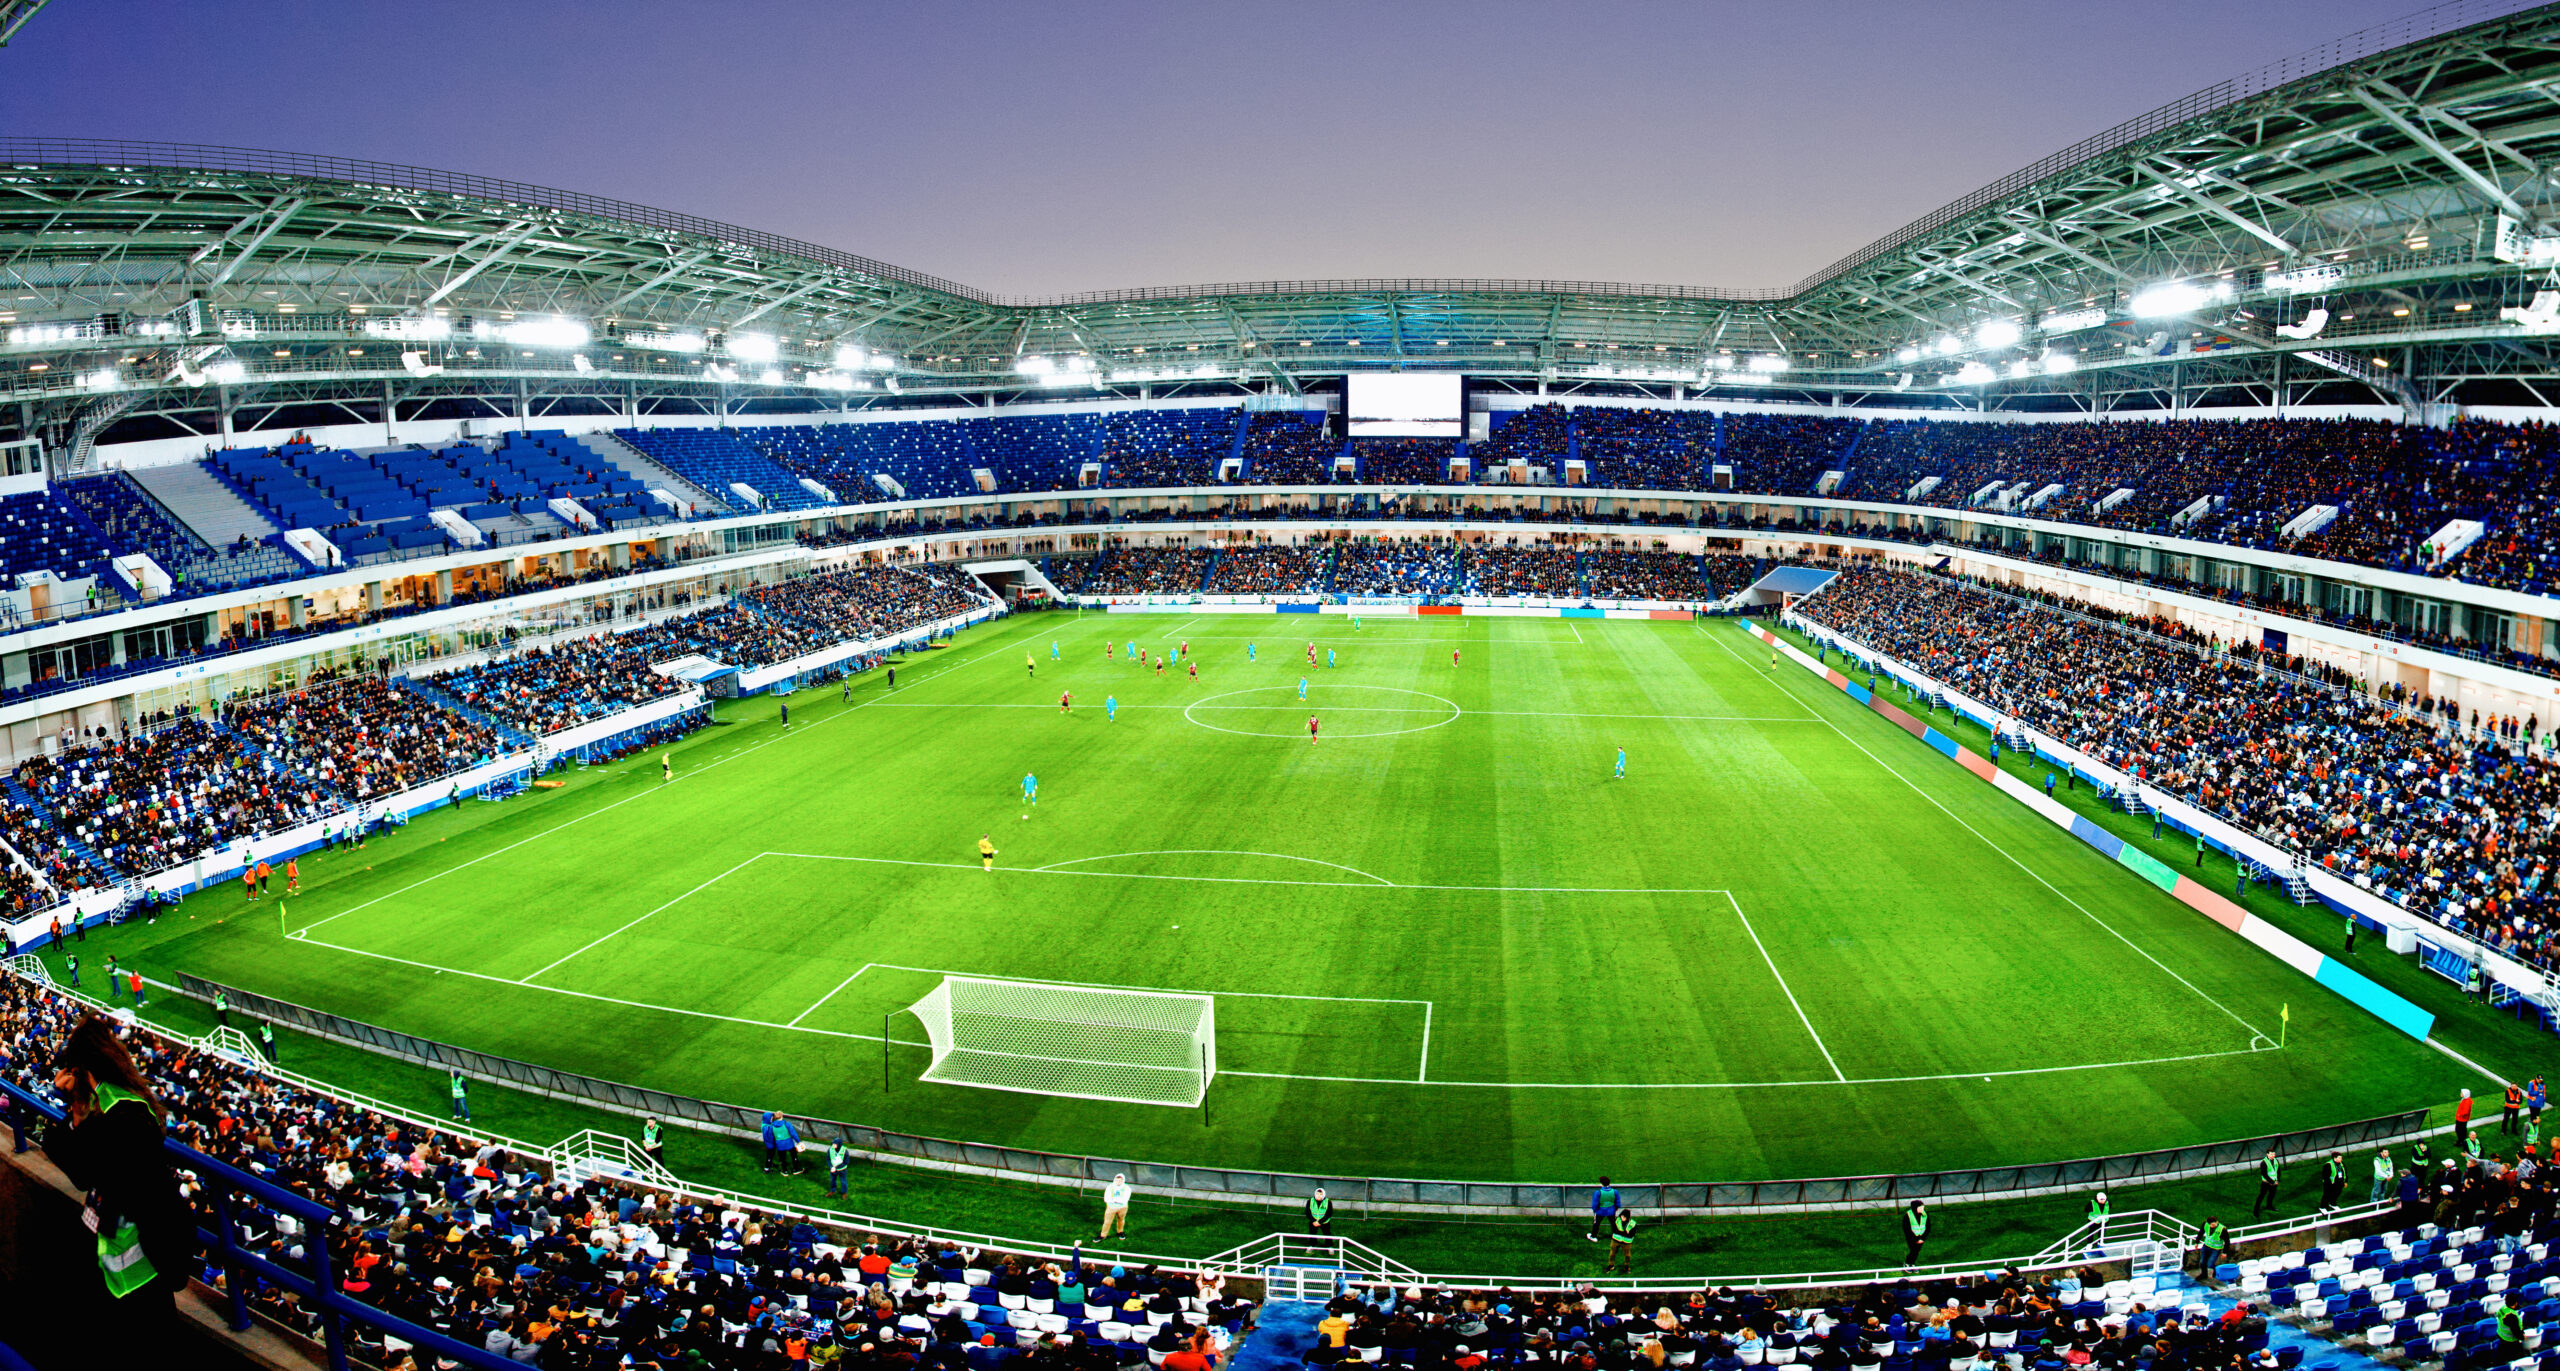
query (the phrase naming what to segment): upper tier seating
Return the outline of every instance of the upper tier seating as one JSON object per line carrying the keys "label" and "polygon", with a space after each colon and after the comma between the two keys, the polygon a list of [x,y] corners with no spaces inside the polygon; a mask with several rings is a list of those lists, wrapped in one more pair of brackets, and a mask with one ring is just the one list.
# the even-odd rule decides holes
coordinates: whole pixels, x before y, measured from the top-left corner
{"label": "upper tier seating", "polygon": [[283,545],[275,534],[212,548],[169,516],[158,502],[127,472],[112,472],[105,475],[67,482],[57,488],[70,502],[79,507],[102,532],[109,547],[118,553],[137,552],[150,556],[172,577],[177,595],[218,592],[274,582],[307,574],[310,565]]}
{"label": "upper tier seating", "polygon": [[51,490],[0,496],[0,588],[14,586],[22,574],[47,570],[67,581],[105,572],[101,564],[112,550],[109,538],[75,505]]}
{"label": "upper tier seating", "polygon": [[[729,499],[735,482],[756,491],[772,510],[821,509],[829,502],[804,488],[790,470],[742,440],[737,432],[723,429],[616,429],[616,436],[693,482]],[[853,502],[865,497],[820,478],[844,502]]]}

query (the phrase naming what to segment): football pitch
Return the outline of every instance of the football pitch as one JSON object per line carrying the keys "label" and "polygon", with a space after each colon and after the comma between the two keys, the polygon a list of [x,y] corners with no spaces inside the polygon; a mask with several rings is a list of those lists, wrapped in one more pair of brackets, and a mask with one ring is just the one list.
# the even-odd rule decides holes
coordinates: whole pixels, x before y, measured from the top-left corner
{"label": "football pitch", "polygon": [[[787,730],[772,698],[724,703],[716,725],[674,747],[671,783],[655,753],[581,773],[565,789],[426,817],[367,851],[315,855],[285,918],[219,887],[186,906],[224,916],[157,946],[145,974],[178,969],[417,1034],[624,1083],[964,1140],[1177,1162],[1340,1174],[1583,1182],[1596,1172],[1649,1181],[1821,1176],[2053,1160],[2248,1136],[2435,1104],[2479,1081],[2143,882],[1722,622],[1058,614],[1002,619],[884,674],[792,696]],[[1214,994],[1218,1074],[1201,1111],[932,1085],[913,1003],[948,973]],[[1199,675],[1130,662],[1188,642]]]}

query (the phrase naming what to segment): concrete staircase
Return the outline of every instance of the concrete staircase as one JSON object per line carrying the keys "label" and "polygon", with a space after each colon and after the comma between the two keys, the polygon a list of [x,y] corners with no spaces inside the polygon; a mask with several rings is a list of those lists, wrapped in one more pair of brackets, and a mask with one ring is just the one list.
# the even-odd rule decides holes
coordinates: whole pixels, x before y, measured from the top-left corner
{"label": "concrete staircase", "polygon": [[281,531],[275,525],[220,482],[200,463],[190,462],[131,469],[130,473],[139,485],[190,532],[210,548],[224,548],[244,536],[254,543]]}
{"label": "concrete staircase", "polygon": [[697,512],[718,514],[734,512],[735,500],[723,498],[685,479],[643,452],[611,433],[602,431],[576,436],[576,440],[609,466],[617,468],[650,488],[665,490],[680,500],[695,505]]}

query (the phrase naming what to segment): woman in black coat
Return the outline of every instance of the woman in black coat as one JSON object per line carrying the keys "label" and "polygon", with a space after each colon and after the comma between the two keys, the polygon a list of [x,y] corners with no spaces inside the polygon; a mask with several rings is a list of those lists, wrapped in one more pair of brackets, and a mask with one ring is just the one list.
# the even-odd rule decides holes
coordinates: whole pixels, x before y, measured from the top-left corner
{"label": "woman in black coat", "polygon": [[170,1314],[175,1295],[185,1288],[197,1262],[198,1236],[191,1211],[181,1196],[164,1146],[160,1105],[108,1020],[92,1014],[78,1025],[56,1062],[55,1090],[66,1101],[69,1118],[45,1130],[42,1148],[73,1184],[84,1190],[100,1236],[114,1234],[126,1220],[136,1227],[142,1252],[155,1272],[148,1283],[116,1300],[118,1312]]}

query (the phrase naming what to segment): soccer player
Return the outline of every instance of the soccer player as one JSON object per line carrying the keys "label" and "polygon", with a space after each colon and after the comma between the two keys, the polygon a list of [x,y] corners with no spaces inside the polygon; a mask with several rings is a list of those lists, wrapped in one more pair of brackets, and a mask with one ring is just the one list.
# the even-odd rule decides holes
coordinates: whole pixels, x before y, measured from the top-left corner
{"label": "soccer player", "polygon": [[1166,659],[1162,657],[1157,657],[1154,663],[1155,673],[1160,680],[1163,676],[1166,668]]}
{"label": "soccer player", "polygon": [[1130,640],[1127,645],[1126,658],[1130,660],[1140,660],[1140,650],[1135,640]]}
{"label": "soccer player", "polygon": [[1022,789],[1025,803],[1036,806],[1038,802],[1038,786],[1036,775],[1031,773],[1026,773],[1022,781]]}
{"label": "soccer player", "polygon": [[298,859],[289,858],[286,867],[287,895],[299,894]]}
{"label": "soccer player", "polygon": [[1616,752],[1614,779],[1624,779],[1626,775],[1627,754],[1621,746]]}
{"label": "soccer player", "polygon": [[1779,653],[1776,647],[1772,646],[1770,654],[1769,669],[1773,670],[1778,663],[1779,659]]}
{"label": "soccer player", "polygon": [[1307,660],[1309,665],[1313,666],[1316,660],[1317,646],[1311,639],[1307,646]]}
{"label": "soccer player", "polygon": [[1138,651],[1137,658],[1143,667],[1148,664],[1152,657],[1150,649],[1140,648]]}
{"label": "soccer player", "polygon": [[998,854],[991,842],[991,835],[983,833],[977,845],[984,871],[991,873],[994,859]]}
{"label": "soccer player", "polygon": [[1060,711],[1063,716],[1069,712],[1071,704],[1071,692],[1062,692],[1060,703]]}
{"label": "soccer player", "polygon": [[1116,643],[1106,639],[1105,646],[1105,653],[1106,661],[1116,660]]}
{"label": "soccer player", "polygon": [[1460,663],[1460,650],[1453,647],[1452,656],[1452,662],[1453,668],[1457,667]]}
{"label": "soccer player", "polygon": [[1026,653],[1025,661],[1027,677],[1036,676],[1036,661],[1031,654]]}
{"label": "soccer player", "polygon": [[1311,715],[1308,722],[1311,746],[1317,743],[1320,730],[1320,722],[1316,716]]}
{"label": "soccer player", "polygon": [[1052,662],[1061,660],[1060,655],[1060,647],[1057,641],[1053,640],[1052,645]]}
{"label": "soccer player", "polygon": [[1327,648],[1325,654],[1326,665],[1329,670],[1336,665],[1336,653],[1334,649]]}
{"label": "soccer player", "polygon": [[1117,706],[1116,695],[1107,695],[1105,703],[1107,723],[1116,722],[1116,710]]}
{"label": "soccer player", "polygon": [[1181,658],[1186,659],[1189,657],[1188,644],[1187,640],[1181,640],[1179,650]]}
{"label": "soccer player", "polygon": [[1304,701],[1307,697],[1307,689],[1308,683],[1307,678],[1302,676],[1298,683],[1298,696],[1299,700]]}
{"label": "soccer player", "polygon": [[1248,642],[1247,650],[1249,663],[1255,660],[1256,655],[1255,644]]}
{"label": "soccer player", "polygon": [[671,750],[664,750],[661,755],[662,773],[662,783],[672,780],[672,767]]}
{"label": "soccer player", "polygon": [[1196,681],[1198,677],[1198,669],[1196,659],[1192,659],[1187,664],[1187,668],[1189,676],[1192,680]]}
{"label": "soccer player", "polygon": [[245,858],[241,874],[246,898],[252,901],[257,899],[254,863]]}
{"label": "soccer player", "polygon": [[1355,631],[1360,631],[1363,626],[1361,616],[1353,616],[1352,622]]}

